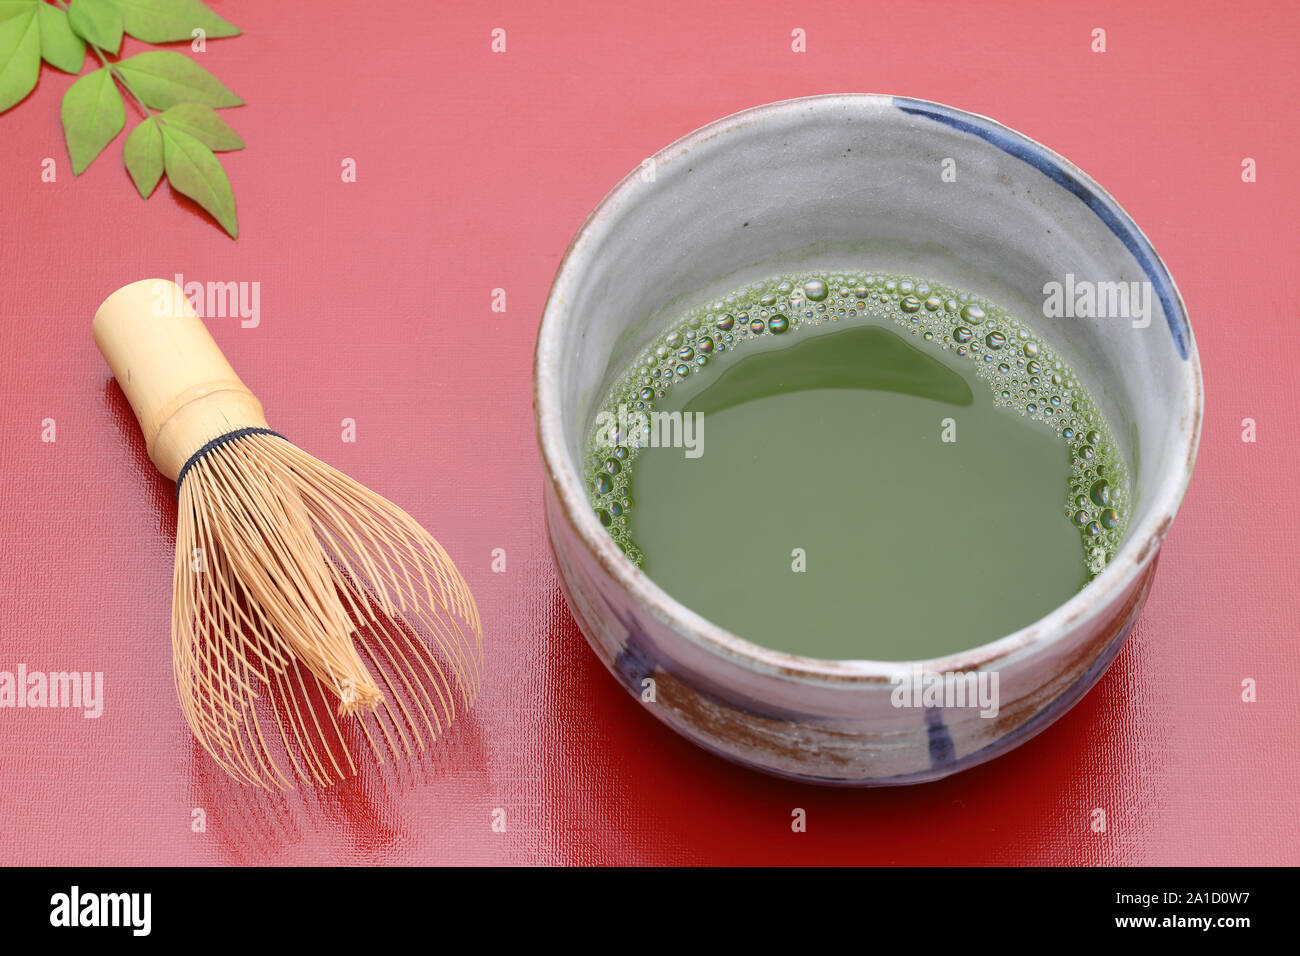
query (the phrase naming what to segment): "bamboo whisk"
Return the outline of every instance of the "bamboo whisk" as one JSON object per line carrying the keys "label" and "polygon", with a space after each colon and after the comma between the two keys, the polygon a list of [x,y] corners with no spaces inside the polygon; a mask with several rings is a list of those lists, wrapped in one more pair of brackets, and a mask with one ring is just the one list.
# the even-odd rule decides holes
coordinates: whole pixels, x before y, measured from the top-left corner
{"label": "bamboo whisk", "polygon": [[438,542],[398,507],[270,431],[259,402],[237,376],[178,286],[164,279],[146,279],[123,287],[102,303],[93,320],[94,338],[137,416],[149,455],[161,472],[179,484],[172,631],[175,682],[184,716],[199,743],[231,776],[266,787],[292,787],[291,775],[327,784],[357,772],[352,752],[362,738],[380,761],[421,750],[477,698],[482,676],[481,626],[476,604],[464,580]]}

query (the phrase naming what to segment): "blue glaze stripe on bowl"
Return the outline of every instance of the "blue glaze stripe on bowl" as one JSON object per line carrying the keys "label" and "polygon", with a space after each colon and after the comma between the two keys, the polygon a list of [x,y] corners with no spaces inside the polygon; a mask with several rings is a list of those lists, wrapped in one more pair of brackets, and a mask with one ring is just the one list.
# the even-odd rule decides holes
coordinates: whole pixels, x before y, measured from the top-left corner
{"label": "blue glaze stripe on bowl", "polygon": [[1109,198],[1099,195],[1060,165],[1056,158],[1044,148],[1001,126],[964,114],[957,114],[935,104],[903,97],[893,97],[893,104],[905,113],[924,117],[978,137],[1033,167],[1077,197],[1092,210],[1133,255],[1152,283],[1161,304],[1179,356],[1186,361],[1189,357],[1186,323],[1172,286],[1149,241],[1131,225],[1131,221]]}

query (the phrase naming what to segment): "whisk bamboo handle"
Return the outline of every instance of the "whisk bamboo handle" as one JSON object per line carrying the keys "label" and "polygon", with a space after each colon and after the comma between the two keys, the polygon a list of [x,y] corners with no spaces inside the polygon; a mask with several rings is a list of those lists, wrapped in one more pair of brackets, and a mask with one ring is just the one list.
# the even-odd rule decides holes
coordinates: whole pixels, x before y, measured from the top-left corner
{"label": "whisk bamboo handle", "polygon": [[147,278],[119,288],[101,304],[93,319],[93,336],[136,415],[151,459],[163,474],[175,481],[186,461],[207,442],[237,429],[268,427],[261,404],[238,377],[182,291],[173,281]]}

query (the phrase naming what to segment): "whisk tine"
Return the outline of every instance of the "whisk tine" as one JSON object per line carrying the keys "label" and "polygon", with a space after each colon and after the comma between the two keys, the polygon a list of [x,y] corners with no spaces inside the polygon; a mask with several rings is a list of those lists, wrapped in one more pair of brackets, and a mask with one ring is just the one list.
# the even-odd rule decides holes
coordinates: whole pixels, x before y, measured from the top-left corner
{"label": "whisk tine", "polygon": [[290,787],[290,775],[327,784],[357,771],[351,748],[332,707],[323,722],[314,701],[336,698],[338,718],[360,721],[367,744],[382,761],[381,747],[398,756],[425,749],[478,696],[482,675],[481,624],[472,594],[442,547],[402,510],[275,434],[245,434],[210,452],[187,470],[179,492],[173,639],[177,689],[187,721],[203,748],[233,776],[268,787]]}

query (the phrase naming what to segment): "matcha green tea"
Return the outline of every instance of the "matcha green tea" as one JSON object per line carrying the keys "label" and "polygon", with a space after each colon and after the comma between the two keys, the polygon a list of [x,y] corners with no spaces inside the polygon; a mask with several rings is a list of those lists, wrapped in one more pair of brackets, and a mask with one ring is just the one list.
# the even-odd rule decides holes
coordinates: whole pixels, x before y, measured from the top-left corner
{"label": "matcha green tea", "polygon": [[981,297],[913,277],[875,274],[804,273],[756,283],[681,317],[618,377],[595,418],[586,463],[592,506],[624,552],[679,602],[747,640],[788,653],[830,659],[919,660],[974,647],[1013,632],[1060,605],[1106,565],[1125,531],[1128,478],[1108,427],[1072,370],[1024,323]]}

